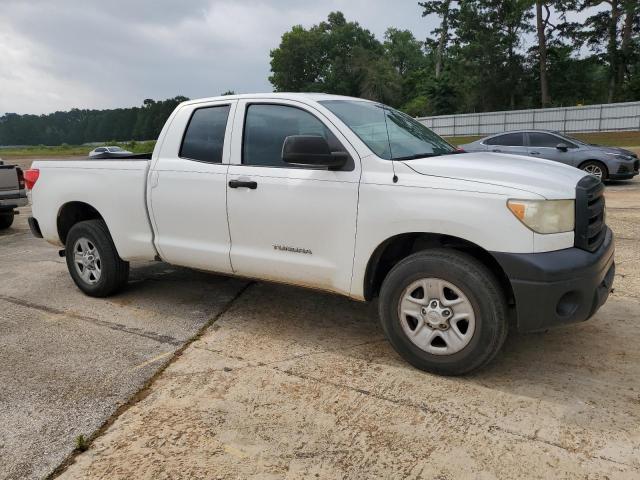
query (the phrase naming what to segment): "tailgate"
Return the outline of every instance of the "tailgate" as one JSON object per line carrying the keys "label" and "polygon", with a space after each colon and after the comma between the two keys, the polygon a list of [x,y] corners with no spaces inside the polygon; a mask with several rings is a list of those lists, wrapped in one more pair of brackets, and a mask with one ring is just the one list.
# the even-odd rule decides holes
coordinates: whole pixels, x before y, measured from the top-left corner
{"label": "tailgate", "polygon": [[14,165],[0,165],[0,192],[5,193],[12,193],[17,194],[19,193],[18,182],[18,178],[16,168]]}

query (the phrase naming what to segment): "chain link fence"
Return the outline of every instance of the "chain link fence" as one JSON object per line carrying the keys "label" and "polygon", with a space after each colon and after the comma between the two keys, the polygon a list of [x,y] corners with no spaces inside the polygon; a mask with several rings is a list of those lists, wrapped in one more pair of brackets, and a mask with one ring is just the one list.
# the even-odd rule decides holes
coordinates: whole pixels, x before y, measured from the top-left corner
{"label": "chain link fence", "polygon": [[640,102],[631,102],[582,106],[493,112],[421,117],[418,120],[441,136],[483,136],[510,130],[527,129],[543,129],[554,130],[568,133],[579,132],[628,131],[640,130]]}

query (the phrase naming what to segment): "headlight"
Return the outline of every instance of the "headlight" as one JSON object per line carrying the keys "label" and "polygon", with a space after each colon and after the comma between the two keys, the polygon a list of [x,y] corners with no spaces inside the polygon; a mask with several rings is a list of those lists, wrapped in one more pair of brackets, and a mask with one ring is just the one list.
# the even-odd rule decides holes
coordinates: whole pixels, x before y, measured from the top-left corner
{"label": "headlight", "polygon": [[519,200],[514,199],[508,200],[507,205],[510,211],[526,226],[535,232],[543,234],[567,232],[574,230],[575,220],[575,213],[574,200]]}
{"label": "headlight", "polygon": [[611,155],[617,157],[627,160],[633,160],[633,157],[628,154],[616,153],[609,152],[605,152],[605,154]]}

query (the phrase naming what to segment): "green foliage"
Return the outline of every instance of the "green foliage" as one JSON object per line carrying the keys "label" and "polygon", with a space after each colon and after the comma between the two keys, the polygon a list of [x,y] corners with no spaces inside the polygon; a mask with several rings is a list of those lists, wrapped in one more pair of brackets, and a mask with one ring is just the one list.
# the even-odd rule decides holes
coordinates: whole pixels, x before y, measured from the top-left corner
{"label": "green foliage", "polygon": [[81,452],[85,451],[89,448],[89,444],[86,438],[81,434],[76,437],[75,442],[75,449]]}
{"label": "green foliage", "polygon": [[134,153],[147,153],[153,151],[156,141],[146,141],[116,142],[111,141],[96,144],[84,145],[71,145],[47,146],[44,145],[0,148],[0,157],[7,158],[30,157],[57,157],[80,156],[86,156],[90,151],[99,146],[119,146]]}
{"label": "green foliage", "polygon": [[[280,45],[271,52],[272,83],[276,91],[312,91],[359,96],[380,101],[401,108],[411,115],[425,115],[540,107],[541,98],[538,48],[524,44],[535,31],[534,0],[430,0],[417,3],[424,16],[437,16],[440,22],[425,42],[418,41],[410,31],[388,28],[382,43],[357,23],[347,21],[340,12],[331,13],[326,21],[308,28],[297,26],[283,34]],[[556,13],[557,24],[545,23],[547,48],[547,74],[552,105],[570,105],[608,102],[612,72],[608,39],[611,32],[611,12],[605,9],[595,13],[582,26],[566,22],[566,12],[582,10],[592,4],[601,3],[595,0],[542,0],[544,12]],[[620,100],[640,100],[640,8],[635,0],[619,0],[620,10],[618,36],[623,36],[626,15],[631,15],[631,34],[626,42],[620,39],[617,58],[624,58],[624,62],[618,60],[616,98]],[[593,53],[586,56],[584,47],[592,48]]]}
{"label": "green foliage", "polygon": [[426,95],[418,95],[402,105],[401,110],[411,116],[416,117],[426,116],[430,114],[429,104],[429,100]]}
{"label": "green foliage", "polygon": [[106,142],[111,139],[124,140],[147,140],[156,138],[168,117],[178,104],[189,99],[181,95],[171,99],[160,101],[145,99],[142,107],[124,108],[108,110],[85,110],[73,109],[67,112],[57,112],[45,115],[20,115],[9,112],[0,118],[0,145],[67,145],[78,145],[88,142]]}
{"label": "green foliage", "polygon": [[[270,52],[272,73],[269,78],[276,91],[322,91],[345,95],[360,96],[363,81],[367,83],[366,91],[376,94],[381,89],[380,78],[370,78],[369,68],[364,68],[364,63],[383,56],[383,46],[368,30],[364,29],[356,22],[347,22],[342,12],[331,12],[326,21],[307,29],[295,25],[290,31],[283,34],[280,46]],[[388,71],[380,76],[387,79]]]}

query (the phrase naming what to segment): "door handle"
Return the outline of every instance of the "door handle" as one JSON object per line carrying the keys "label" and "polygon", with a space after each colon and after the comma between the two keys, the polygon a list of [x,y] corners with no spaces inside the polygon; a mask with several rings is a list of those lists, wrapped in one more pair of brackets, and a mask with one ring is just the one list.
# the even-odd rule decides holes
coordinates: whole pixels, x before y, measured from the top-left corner
{"label": "door handle", "polygon": [[530,154],[535,155],[540,155],[540,152],[536,151],[532,151],[531,153],[530,151]]}
{"label": "door handle", "polygon": [[492,152],[497,152],[498,153],[502,151],[499,149],[493,149]]}
{"label": "door handle", "polygon": [[257,182],[255,181],[233,180],[229,180],[228,184],[230,188],[243,188],[256,189],[257,187]]}

